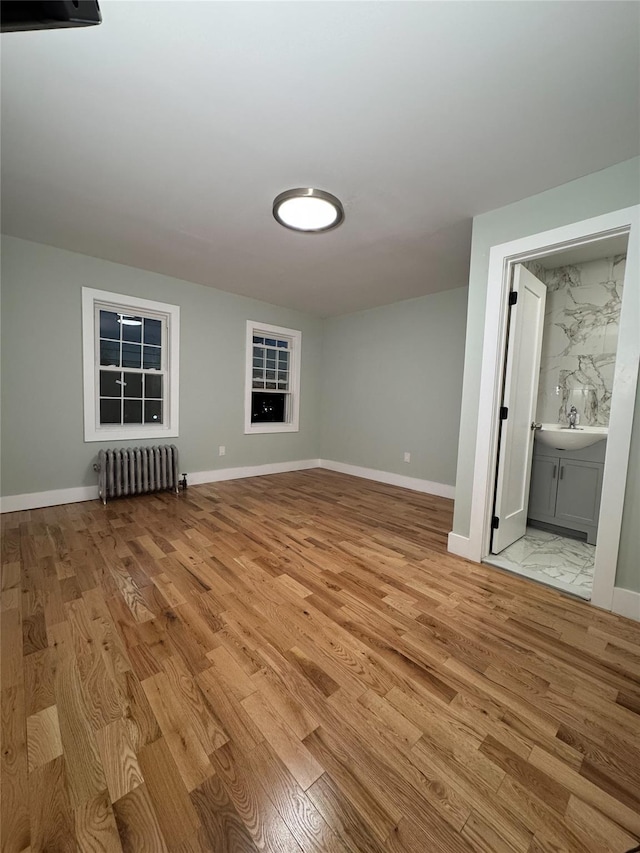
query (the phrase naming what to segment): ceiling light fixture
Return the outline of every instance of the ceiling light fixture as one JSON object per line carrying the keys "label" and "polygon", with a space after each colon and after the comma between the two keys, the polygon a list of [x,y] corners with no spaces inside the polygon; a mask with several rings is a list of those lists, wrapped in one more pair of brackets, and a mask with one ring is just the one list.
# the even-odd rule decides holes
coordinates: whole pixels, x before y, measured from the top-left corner
{"label": "ceiling light fixture", "polygon": [[314,233],[322,233],[333,229],[340,225],[344,219],[344,209],[338,198],[327,192],[312,188],[298,188],[285,191],[276,197],[273,204],[273,216],[283,226],[293,230]]}

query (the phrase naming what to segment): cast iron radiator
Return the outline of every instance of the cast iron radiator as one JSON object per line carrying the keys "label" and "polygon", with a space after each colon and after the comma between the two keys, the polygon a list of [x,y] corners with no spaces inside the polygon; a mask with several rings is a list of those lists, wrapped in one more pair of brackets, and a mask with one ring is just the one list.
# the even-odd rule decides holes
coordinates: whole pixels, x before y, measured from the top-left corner
{"label": "cast iron radiator", "polygon": [[105,505],[108,498],[141,494],[162,490],[171,490],[178,493],[179,484],[178,475],[178,448],[174,445],[163,445],[159,446],[106,450],[99,450],[98,461],[93,467],[99,474],[99,495]]}

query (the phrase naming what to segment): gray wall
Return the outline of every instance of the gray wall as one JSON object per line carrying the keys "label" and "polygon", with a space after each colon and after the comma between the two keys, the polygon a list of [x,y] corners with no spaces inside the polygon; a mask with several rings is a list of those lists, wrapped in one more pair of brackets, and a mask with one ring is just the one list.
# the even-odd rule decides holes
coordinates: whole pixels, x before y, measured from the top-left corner
{"label": "gray wall", "polygon": [[[477,423],[488,271],[489,251],[492,246],[637,204],[640,200],[640,158],[625,162],[508,206],[474,217],[470,271],[469,294],[461,419],[456,482],[456,498],[453,529],[456,534],[469,536],[470,513]],[[623,524],[617,584],[640,591],[640,572],[637,567],[637,520],[640,516],[639,490],[640,462],[637,452],[631,459],[627,485],[627,502]],[[638,433],[640,418],[636,416],[633,444],[637,451],[639,442]]]}
{"label": "gray wall", "polygon": [[[268,304],[175,279],[11,237],[4,237],[2,271],[2,495],[10,495],[96,484],[91,465],[102,443],[83,441],[81,315],[82,285],[181,305],[180,435],[175,441],[181,451],[181,470],[195,471],[307,459],[324,458],[447,484],[454,484],[459,422],[467,290],[462,288],[324,321]],[[297,328],[303,331],[301,426],[299,434],[243,435],[245,324],[247,318]],[[403,451],[411,451],[411,464],[403,463]],[[219,444],[226,445],[226,457],[218,457]],[[131,443],[108,441],[108,446]]]}
{"label": "gray wall", "polygon": [[[457,440],[459,426],[467,294],[465,287],[325,320],[323,355],[321,457],[327,459],[453,485],[455,477]],[[403,451],[411,452],[411,463],[403,463]]]}
{"label": "gray wall", "polygon": [[[180,437],[173,439],[181,451],[181,470],[194,472],[221,468],[317,458],[319,445],[319,385],[322,321],[296,312],[176,279],[10,237],[3,237],[2,284],[2,495],[11,495],[95,484],[96,476],[90,467],[102,443],[83,441],[81,287],[86,286],[177,304],[181,307]],[[302,383],[299,433],[244,436],[245,320],[250,319],[302,330]],[[218,445],[226,445],[226,457],[218,457]],[[108,442],[109,446],[126,445],[131,442]]]}

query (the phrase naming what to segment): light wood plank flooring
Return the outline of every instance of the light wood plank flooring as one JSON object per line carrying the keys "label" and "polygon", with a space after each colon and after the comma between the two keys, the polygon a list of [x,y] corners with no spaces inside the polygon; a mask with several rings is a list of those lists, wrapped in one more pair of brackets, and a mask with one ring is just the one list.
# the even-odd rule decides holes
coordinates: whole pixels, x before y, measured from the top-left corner
{"label": "light wood plank flooring", "polygon": [[114,501],[105,508],[95,501],[4,516],[2,604],[2,851],[181,851],[282,851],[318,853],[462,853],[628,851],[640,837],[640,626],[535,584],[445,554],[452,502],[325,471],[316,470],[190,488],[178,497],[166,494]]}

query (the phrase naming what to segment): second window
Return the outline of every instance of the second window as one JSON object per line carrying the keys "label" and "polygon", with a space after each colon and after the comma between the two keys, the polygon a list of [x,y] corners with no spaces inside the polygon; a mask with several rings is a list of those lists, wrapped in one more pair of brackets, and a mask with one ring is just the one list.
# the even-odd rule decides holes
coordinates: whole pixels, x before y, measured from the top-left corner
{"label": "second window", "polygon": [[247,367],[245,413],[245,433],[297,431],[299,418],[299,388],[301,332],[294,330],[247,321]]}

